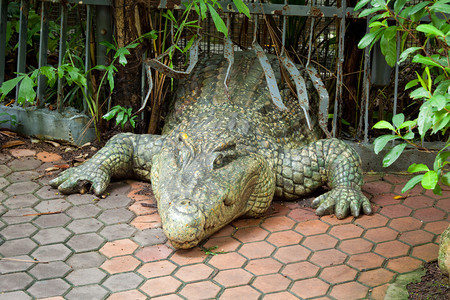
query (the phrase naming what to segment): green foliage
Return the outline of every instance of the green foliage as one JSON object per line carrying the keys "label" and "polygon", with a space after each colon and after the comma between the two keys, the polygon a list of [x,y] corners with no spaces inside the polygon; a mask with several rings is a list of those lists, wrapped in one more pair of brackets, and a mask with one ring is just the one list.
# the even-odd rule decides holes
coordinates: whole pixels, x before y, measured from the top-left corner
{"label": "green foliage", "polygon": [[125,124],[129,121],[133,129],[134,127],[135,129],[135,118],[137,117],[132,115],[132,108],[126,108],[119,105],[116,105],[106,114],[102,117],[103,119],[110,120],[115,117],[116,119],[116,125],[121,125],[122,128],[124,128]]}
{"label": "green foliage", "polygon": [[[371,47],[379,40],[381,49],[390,67],[396,64],[397,48],[396,36],[401,37],[399,63],[403,62],[412,55],[412,63],[419,64],[422,68],[422,72],[416,72],[417,78],[411,81],[406,85],[405,89],[413,89],[410,93],[411,98],[422,103],[418,117],[413,120],[405,120],[405,116],[400,114],[393,116],[392,123],[381,121],[375,124],[373,128],[390,130],[394,133],[378,137],[374,142],[374,149],[377,154],[392,140],[400,140],[404,142],[397,145],[387,152],[383,160],[383,166],[388,167],[399,157],[408,144],[418,148],[423,148],[414,141],[416,128],[421,142],[428,135],[445,134],[450,124],[450,62],[449,58],[450,42],[450,24],[448,17],[450,10],[449,0],[438,0],[424,1],[414,5],[407,6],[407,0],[362,0],[354,8],[358,10],[371,3],[371,8],[366,8],[361,11],[360,17],[370,16],[370,32],[364,36],[358,44],[359,48]],[[437,194],[441,194],[441,188],[439,184],[450,185],[450,177],[447,166],[450,154],[445,150],[450,146],[448,138],[444,147],[438,152],[432,170],[423,164],[412,164],[407,171],[411,173],[422,173],[410,179],[401,192],[405,192],[420,182],[425,189],[433,190]],[[407,39],[412,39],[417,46],[407,48],[406,43]],[[421,23],[424,17],[428,17],[429,23]],[[425,39],[420,39],[418,35],[423,35]],[[397,22],[390,22],[390,18]]]}

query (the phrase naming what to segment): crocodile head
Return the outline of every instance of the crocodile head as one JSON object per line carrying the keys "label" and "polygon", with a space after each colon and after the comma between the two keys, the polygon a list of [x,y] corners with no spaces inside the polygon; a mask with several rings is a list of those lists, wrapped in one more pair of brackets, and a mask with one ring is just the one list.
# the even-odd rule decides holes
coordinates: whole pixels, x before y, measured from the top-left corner
{"label": "crocodile head", "polygon": [[249,151],[240,145],[236,136],[219,134],[213,139],[210,132],[177,132],[169,135],[159,154],[154,157],[152,165],[152,182],[154,193],[158,202],[158,208],[161,218],[164,232],[173,245],[178,248],[190,248],[195,246],[202,240],[229,223],[236,218],[245,214],[250,215],[257,215],[269,206],[274,193],[275,183],[273,172],[269,170],[267,162],[260,156]]}

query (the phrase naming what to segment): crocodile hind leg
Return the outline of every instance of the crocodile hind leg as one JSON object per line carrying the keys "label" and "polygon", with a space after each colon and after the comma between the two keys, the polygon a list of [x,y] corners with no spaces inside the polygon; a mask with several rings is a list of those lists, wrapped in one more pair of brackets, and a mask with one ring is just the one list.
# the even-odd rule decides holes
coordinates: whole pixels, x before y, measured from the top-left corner
{"label": "crocodile hind leg", "polygon": [[321,215],[330,214],[334,212],[339,219],[345,218],[350,213],[356,217],[360,215],[361,208],[365,214],[371,214],[372,210],[369,200],[365,197],[361,190],[363,179],[360,157],[352,148],[343,142],[337,139],[326,139],[311,143],[307,146],[295,149],[286,149],[280,154],[277,173],[277,182],[276,195],[291,199],[308,194],[322,185],[327,184],[332,190],[316,198],[313,202],[313,206],[317,207],[316,214]]}
{"label": "crocodile hind leg", "polygon": [[138,135],[127,133],[117,135],[110,139],[106,145],[101,149],[90,159],[81,165],[69,169],[61,173],[60,176],[54,179],[49,182],[50,186],[57,188],[63,193],[69,194],[83,191],[88,184],[90,188],[97,196],[101,194],[106,190],[111,178],[117,178],[136,177],[150,181],[150,173],[152,156],[159,152],[163,141],[164,137],[156,135]]}

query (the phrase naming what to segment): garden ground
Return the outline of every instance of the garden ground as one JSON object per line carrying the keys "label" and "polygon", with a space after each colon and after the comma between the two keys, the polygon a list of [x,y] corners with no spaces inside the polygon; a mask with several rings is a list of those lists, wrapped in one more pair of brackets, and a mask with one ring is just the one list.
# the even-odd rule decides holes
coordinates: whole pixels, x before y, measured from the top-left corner
{"label": "garden ground", "polygon": [[97,299],[329,299],[383,299],[387,291],[398,275],[408,273],[437,258],[439,235],[449,225],[450,190],[439,197],[416,186],[405,198],[399,193],[408,177],[389,174],[366,174],[363,190],[373,203],[375,215],[339,220],[333,216],[317,217],[312,209],[305,205],[310,199],[298,202],[275,202],[265,217],[258,219],[244,219],[236,220],[211,237],[203,246],[188,250],[174,250],[164,236],[149,183],[130,180],[112,183],[108,190],[109,196],[103,199],[89,194],[62,195],[46,184],[59,170],[85,159],[84,153],[96,152],[90,146],[67,152],[63,146],[55,147],[47,143],[31,144],[25,139],[25,144],[4,148],[0,154],[0,299],[78,299],[82,298]]}

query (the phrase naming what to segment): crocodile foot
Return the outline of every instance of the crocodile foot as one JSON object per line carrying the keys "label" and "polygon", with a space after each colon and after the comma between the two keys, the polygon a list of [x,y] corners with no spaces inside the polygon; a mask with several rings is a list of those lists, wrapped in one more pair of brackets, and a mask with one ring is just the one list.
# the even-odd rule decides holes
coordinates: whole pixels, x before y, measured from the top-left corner
{"label": "crocodile foot", "polygon": [[332,190],[318,197],[312,202],[312,206],[316,208],[316,214],[319,216],[330,214],[334,212],[338,219],[344,219],[350,212],[354,217],[358,217],[361,210],[361,208],[366,215],[372,214],[372,210],[370,202],[361,190],[345,186],[340,186],[332,188]]}

